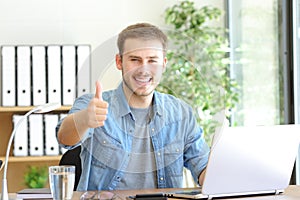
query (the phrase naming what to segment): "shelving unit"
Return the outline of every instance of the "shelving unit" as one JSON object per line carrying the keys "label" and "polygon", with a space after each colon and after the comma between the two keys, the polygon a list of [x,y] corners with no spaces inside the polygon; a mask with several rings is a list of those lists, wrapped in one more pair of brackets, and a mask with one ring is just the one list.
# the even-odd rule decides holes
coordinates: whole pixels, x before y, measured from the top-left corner
{"label": "shelving unit", "polygon": [[[12,152],[13,148],[11,148],[8,166],[8,172],[7,176],[8,184],[8,192],[16,192],[26,187],[24,184],[23,178],[25,173],[28,169],[28,166],[45,166],[56,165],[60,162],[61,155],[55,156],[23,156],[13,157]],[[31,106],[28,107],[0,107],[0,159],[4,161],[7,147],[8,143],[13,127],[12,118],[13,114],[24,114],[35,107]],[[50,113],[64,113],[68,112],[71,107],[69,106],[63,106],[58,109]],[[0,186],[2,189],[3,170],[2,168],[0,175],[1,183],[0,181]]]}

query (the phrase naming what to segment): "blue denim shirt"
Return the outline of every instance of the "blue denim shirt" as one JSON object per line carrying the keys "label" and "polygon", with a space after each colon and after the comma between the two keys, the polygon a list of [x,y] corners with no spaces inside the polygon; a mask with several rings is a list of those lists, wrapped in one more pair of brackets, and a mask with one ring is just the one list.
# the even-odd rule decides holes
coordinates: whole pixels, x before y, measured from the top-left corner
{"label": "blue denim shirt", "polygon": [[[198,177],[207,164],[209,152],[209,148],[204,139],[202,129],[198,126],[193,114],[192,108],[182,101],[170,95],[154,92],[153,109],[154,114],[150,124],[151,138],[155,155],[157,171],[157,188],[179,188],[183,186],[183,167],[189,168],[196,182],[198,182]],[[77,189],[78,191],[95,190],[114,190],[122,178],[128,164],[130,156],[132,144],[132,134],[135,128],[134,117],[131,113],[130,108],[123,93],[122,84],[115,90],[107,91],[102,94],[102,98],[109,103],[107,119],[104,126],[96,128],[90,128],[82,139],[80,143],[74,146],[63,146],[70,149],[76,146],[81,145],[82,174]],[[76,99],[69,113],[73,113],[86,108],[94,95],[88,94]],[[57,131],[61,123],[60,121],[57,127]]]}

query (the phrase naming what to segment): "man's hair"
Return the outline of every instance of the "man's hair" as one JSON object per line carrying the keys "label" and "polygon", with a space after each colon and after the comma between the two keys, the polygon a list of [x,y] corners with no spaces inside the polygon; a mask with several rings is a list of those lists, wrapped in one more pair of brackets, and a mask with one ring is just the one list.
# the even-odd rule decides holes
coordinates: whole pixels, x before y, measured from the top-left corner
{"label": "man's hair", "polygon": [[156,40],[160,41],[163,47],[163,50],[166,51],[167,45],[167,36],[157,27],[148,23],[138,23],[129,26],[119,33],[117,43],[120,55],[123,55],[124,51],[124,44],[127,39],[133,39],[152,40]]}

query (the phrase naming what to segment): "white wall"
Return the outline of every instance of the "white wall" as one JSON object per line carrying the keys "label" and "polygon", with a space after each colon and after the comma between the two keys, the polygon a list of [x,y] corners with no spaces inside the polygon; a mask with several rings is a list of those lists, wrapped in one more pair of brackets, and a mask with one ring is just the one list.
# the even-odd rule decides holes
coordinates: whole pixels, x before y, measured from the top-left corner
{"label": "white wall", "polygon": [[[47,45],[52,44],[91,44],[93,52],[92,55],[92,90],[94,83],[98,78],[102,82],[104,89],[114,88],[119,82],[121,75],[114,67],[114,56],[117,50],[115,40],[118,33],[129,24],[144,21],[163,27],[164,23],[163,18],[163,13],[166,8],[178,2],[178,0],[87,0],[4,0],[0,0],[0,45],[9,44],[43,44]],[[208,4],[214,5],[222,8],[224,2],[216,0],[196,0],[197,4],[201,5]]]}

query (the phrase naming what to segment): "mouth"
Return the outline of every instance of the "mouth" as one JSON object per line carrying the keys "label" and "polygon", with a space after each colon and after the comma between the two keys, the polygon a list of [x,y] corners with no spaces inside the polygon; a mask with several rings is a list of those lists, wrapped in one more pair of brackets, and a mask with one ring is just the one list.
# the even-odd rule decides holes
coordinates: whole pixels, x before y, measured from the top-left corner
{"label": "mouth", "polygon": [[134,79],[139,86],[146,86],[152,82],[152,77],[148,76],[137,76],[139,77],[134,77]]}

